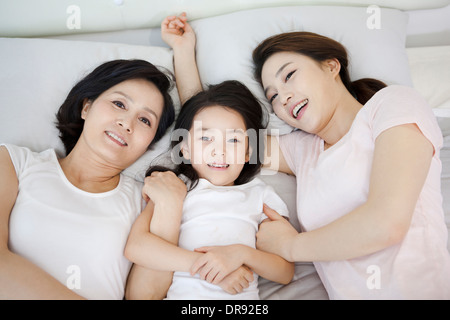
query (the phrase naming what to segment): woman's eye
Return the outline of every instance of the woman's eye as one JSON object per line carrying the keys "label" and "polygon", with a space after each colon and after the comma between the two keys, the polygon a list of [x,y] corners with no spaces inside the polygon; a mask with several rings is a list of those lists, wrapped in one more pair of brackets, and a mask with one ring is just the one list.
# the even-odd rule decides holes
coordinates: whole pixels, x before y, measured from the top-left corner
{"label": "woman's eye", "polygon": [[285,80],[286,83],[296,71],[296,70],[289,72],[286,77]]}
{"label": "woman's eye", "polygon": [[233,143],[237,143],[240,141],[236,138],[231,138],[233,139],[229,139],[228,142]]}
{"label": "woman's eye", "polygon": [[122,109],[126,108],[125,107],[125,106],[122,102],[118,101],[113,101],[113,104]]}
{"label": "woman's eye", "polygon": [[139,120],[150,127],[151,127],[151,123],[147,118],[143,118],[143,117],[139,119]]}
{"label": "woman's eye", "polygon": [[202,136],[201,139],[203,141],[211,141],[211,138],[206,136]]}

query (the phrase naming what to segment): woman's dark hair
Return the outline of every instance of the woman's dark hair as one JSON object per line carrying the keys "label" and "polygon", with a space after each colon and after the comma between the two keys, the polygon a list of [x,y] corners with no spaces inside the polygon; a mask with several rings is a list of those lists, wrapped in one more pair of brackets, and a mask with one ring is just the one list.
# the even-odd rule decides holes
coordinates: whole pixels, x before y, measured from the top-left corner
{"label": "woman's dark hair", "polygon": [[239,176],[235,181],[235,185],[240,185],[249,182],[260,170],[262,165],[264,150],[264,141],[261,132],[265,127],[265,121],[263,111],[259,102],[246,86],[237,81],[229,80],[216,85],[211,85],[206,91],[202,91],[192,97],[183,105],[176,121],[171,142],[172,158],[183,159],[183,161],[175,161],[176,165],[174,169],[161,166],[150,166],[145,175],[148,176],[155,171],[172,171],[176,174],[186,176],[190,181],[190,190],[196,186],[199,178],[197,173],[188,160],[184,159],[181,150],[182,141],[187,138],[185,133],[189,131],[193,125],[194,117],[203,109],[214,106],[220,106],[238,112],[243,118],[249,138],[249,145],[252,149],[250,160],[246,162]]}
{"label": "woman's dark hair", "polygon": [[73,87],[64,102],[59,109],[56,115],[57,120],[56,125],[60,132],[60,138],[65,146],[66,154],[70,153],[81,135],[85,121],[81,117],[81,113],[83,106],[83,100],[88,100],[93,101],[110,88],[124,81],[134,79],[142,79],[147,80],[156,86],[163,96],[164,100],[164,105],[157,131],[151,145],[156,142],[162,137],[169,126],[173,123],[175,116],[174,106],[169,92],[172,87],[172,82],[168,75],[165,74],[152,64],[146,61],[137,59],[135,60],[115,60],[104,63],[96,68]]}
{"label": "woman's dark hair", "polygon": [[347,89],[361,104],[365,104],[375,93],[387,85],[379,80],[368,78],[361,79],[351,82],[348,70],[348,59],[347,52],[344,46],[337,41],[321,35],[309,32],[289,32],[270,37],[262,42],[253,52],[253,59],[255,68],[254,73],[255,78],[262,84],[261,74],[263,66],[267,59],[274,54],[280,52],[295,52],[309,57],[318,62],[323,62],[329,59],[337,59],[341,65],[340,74],[340,78]]}

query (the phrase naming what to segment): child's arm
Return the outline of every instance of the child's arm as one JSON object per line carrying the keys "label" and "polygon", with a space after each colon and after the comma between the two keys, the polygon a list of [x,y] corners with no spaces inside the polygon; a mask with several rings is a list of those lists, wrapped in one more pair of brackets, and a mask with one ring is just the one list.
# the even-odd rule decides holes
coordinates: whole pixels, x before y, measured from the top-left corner
{"label": "child's arm", "polygon": [[192,265],[191,274],[199,273],[201,278],[211,283],[215,284],[221,281],[225,276],[238,267],[242,265],[246,265],[257,274],[269,280],[285,284],[289,283],[292,279],[294,272],[294,264],[287,261],[277,255],[269,253],[240,244],[235,245],[203,247],[195,250],[206,253]]}
{"label": "child's arm", "polygon": [[[143,193],[145,198],[151,199],[132,227],[125,250],[125,256],[135,264],[128,278],[126,299],[163,299],[172,281],[172,271],[182,271],[189,272],[191,266],[202,254],[177,247],[183,202],[186,192],[186,185],[171,172],[154,172],[151,177],[147,177]],[[252,273],[242,266],[235,271],[218,284],[222,289],[231,294],[240,293],[253,279]],[[164,198],[170,195],[170,199]]]}
{"label": "child's arm", "polygon": [[187,22],[186,14],[184,13],[178,16],[169,16],[161,23],[161,35],[163,40],[173,49],[174,57],[174,66],[176,82],[180,100],[182,104],[195,94],[203,90],[197,68],[195,52],[196,39],[194,31]]}

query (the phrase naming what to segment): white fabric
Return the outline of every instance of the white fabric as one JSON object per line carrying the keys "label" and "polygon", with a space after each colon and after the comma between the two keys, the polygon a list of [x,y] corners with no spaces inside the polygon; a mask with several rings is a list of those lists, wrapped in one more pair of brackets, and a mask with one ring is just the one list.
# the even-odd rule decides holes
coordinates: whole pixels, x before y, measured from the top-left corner
{"label": "white fabric", "polygon": [[[285,204],[272,188],[257,178],[251,181],[243,185],[231,186],[215,186],[204,179],[200,179],[198,185],[188,193],[184,203],[182,220],[180,229],[179,246],[186,249],[191,250],[205,246],[214,246],[240,244],[255,248],[256,234],[259,225],[266,217],[263,211],[263,202],[283,215],[288,216],[287,208]],[[238,295],[230,295],[217,286],[200,279],[198,275],[192,277],[189,273],[181,272],[175,272],[172,284],[167,295],[167,299],[259,299],[257,284],[258,280],[256,273],[251,286]]]}
{"label": "white fabric", "polygon": [[291,5],[308,5],[313,4],[319,6],[335,5],[344,6],[360,6],[365,8],[371,5],[383,6],[403,10],[414,10],[430,8],[438,8],[449,4],[448,0],[370,0],[350,0],[346,1],[338,0],[248,0],[233,1],[213,0],[197,0],[193,1],[177,0],[167,0],[163,1],[151,0],[109,0],[45,1],[15,0],[2,2],[0,13],[0,34],[4,36],[20,36],[24,37],[50,35],[90,33],[129,29],[154,28],[159,26],[161,22],[167,15],[176,14],[186,11],[194,19],[209,17],[236,11],[261,7],[269,7]]}
{"label": "white fabric", "polygon": [[10,250],[29,260],[78,294],[89,299],[123,299],[127,276],[132,264],[124,257],[123,252],[132,223],[141,211],[141,195],[142,183],[121,174],[119,185],[113,190],[103,193],[89,193],[75,187],[67,179],[59,164],[55,151],[51,149],[36,154],[27,148],[10,145],[5,145],[9,151],[19,182],[19,191],[16,202],[10,215],[9,234],[9,242]]}
{"label": "white fabric", "polygon": [[[429,173],[417,203],[408,233],[401,243],[367,256],[345,261],[315,262],[316,268],[329,294],[331,299],[360,299],[388,298],[399,299],[450,298],[450,257],[447,247],[447,230],[444,220],[440,183],[441,165],[439,154],[443,142],[441,132],[431,109],[420,95],[412,89],[400,86],[390,86],[378,92],[358,113],[349,132],[335,145],[324,151],[323,140],[317,136],[298,131],[286,136],[280,137],[280,145],[287,161],[297,178],[297,210],[300,223],[306,231],[317,229],[348,213],[366,201],[368,193],[375,139],[382,132],[391,127],[407,123],[416,123],[425,136],[433,144],[435,151]],[[373,272],[378,272],[379,287],[373,287],[372,279]]]}

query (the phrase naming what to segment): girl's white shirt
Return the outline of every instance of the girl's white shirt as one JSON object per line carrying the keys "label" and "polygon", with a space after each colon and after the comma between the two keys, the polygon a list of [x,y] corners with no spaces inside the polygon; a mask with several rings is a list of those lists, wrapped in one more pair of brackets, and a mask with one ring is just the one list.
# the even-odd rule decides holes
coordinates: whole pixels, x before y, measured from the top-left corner
{"label": "girl's white shirt", "polygon": [[[288,216],[288,211],[284,202],[276,193],[273,188],[258,178],[254,178],[253,180],[243,185],[229,186],[216,186],[204,179],[200,179],[198,185],[187,194],[184,204],[179,239],[179,246],[186,249],[191,250],[205,246],[222,246],[234,244],[242,244],[254,248],[256,244],[256,234],[260,223],[267,217],[263,212],[264,203],[284,216]],[[254,276],[254,280],[247,289],[236,295],[230,295],[217,286],[200,279],[198,275],[194,276],[184,272],[175,272],[172,284],[167,295],[167,299],[255,299],[259,299],[256,273]]]}

